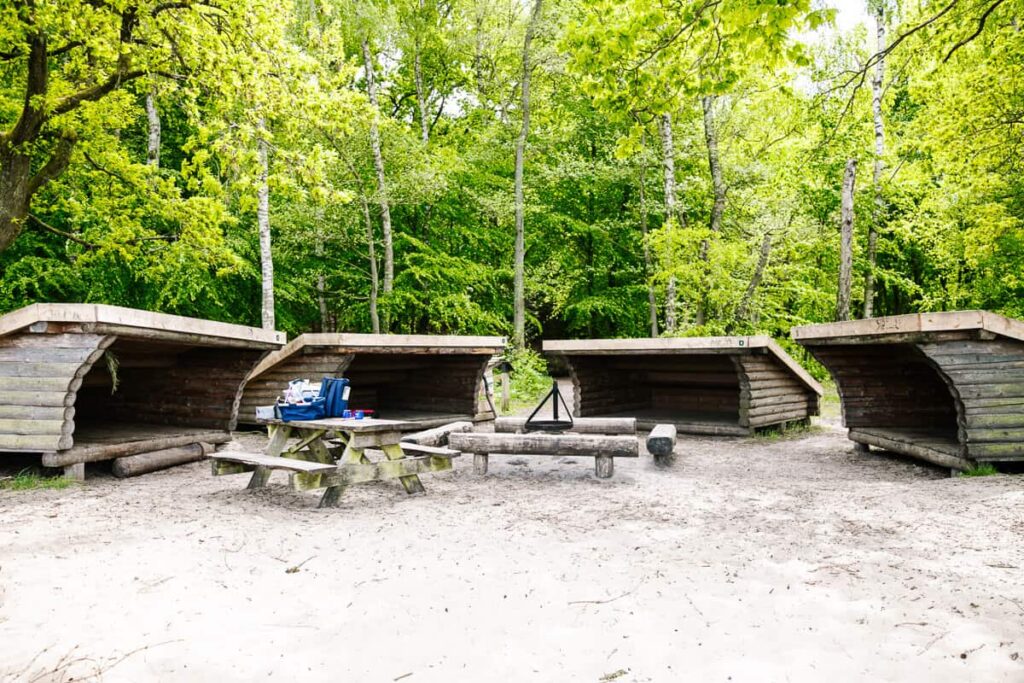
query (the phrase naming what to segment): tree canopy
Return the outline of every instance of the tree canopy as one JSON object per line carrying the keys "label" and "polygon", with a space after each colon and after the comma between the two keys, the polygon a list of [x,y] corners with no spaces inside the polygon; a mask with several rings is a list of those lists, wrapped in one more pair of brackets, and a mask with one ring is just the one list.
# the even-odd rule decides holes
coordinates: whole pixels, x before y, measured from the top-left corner
{"label": "tree canopy", "polygon": [[[542,6],[516,0],[248,0],[170,1],[19,0],[0,8],[0,312],[38,301],[102,302],[259,325],[269,264],[276,326],[291,333],[314,330],[512,334],[515,314],[514,259],[517,222],[523,226],[525,338],[645,336],[672,317],[676,334],[785,333],[794,324],[835,319],[840,263],[840,208],[844,169],[856,158],[850,314],[886,315],[928,310],[983,308],[1024,318],[1024,174],[1024,39],[1018,27],[1021,0],[986,3],[869,1],[863,23],[845,33],[831,26],[836,11],[802,0],[546,0]],[[517,221],[516,159],[521,139],[522,187]],[[529,126],[524,125],[523,68],[529,77]],[[261,244],[259,221],[267,220],[269,242]]]}

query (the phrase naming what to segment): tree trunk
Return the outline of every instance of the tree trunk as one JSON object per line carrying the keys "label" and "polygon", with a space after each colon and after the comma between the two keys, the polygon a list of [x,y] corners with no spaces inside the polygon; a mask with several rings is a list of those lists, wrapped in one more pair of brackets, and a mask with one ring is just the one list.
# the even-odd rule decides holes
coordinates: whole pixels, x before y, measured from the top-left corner
{"label": "tree trunk", "polygon": [[[681,226],[684,220],[682,212],[677,207],[674,160],[674,146],[672,132],[672,123],[671,114],[665,113],[659,119],[659,127],[663,156],[664,194],[666,220],[669,224],[669,230],[673,229],[672,219]],[[665,314],[666,331],[673,334],[677,329],[677,286],[675,274],[670,274],[666,293]],[[674,267],[673,246],[668,239],[666,266],[670,273]]]}
{"label": "tree trunk", "polygon": [[725,207],[727,189],[724,182],[718,147],[718,133],[714,116],[714,108],[715,96],[704,96],[702,100],[704,128],[714,199],[710,217],[710,228],[712,232],[719,232]]}
{"label": "tree trunk", "polygon": [[514,193],[515,217],[514,268],[514,323],[513,342],[516,347],[523,348],[525,343],[525,238],[524,215],[525,211],[524,192],[524,159],[529,129],[530,85],[531,68],[530,59],[530,48],[542,8],[542,0],[535,0],[534,5],[524,38],[522,57],[521,107],[522,111],[522,123],[515,150]]}
{"label": "tree trunk", "polygon": [[[878,60],[872,82],[872,104],[875,144],[875,153],[873,175],[874,198],[871,223],[869,227],[867,251],[868,268],[865,277],[864,318],[872,318],[874,310],[876,251],[878,230],[884,213],[884,203],[882,194],[881,181],[884,168],[884,124],[882,116],[882,103],[884,68],[885,59],[882,57]],[[877,50],[880,54],[885,48],[885,20],[883,7],[879,5],[876,15],[877,41]]]}
{"label": "tree trunk", "polygon": [[368,203],[365,196],[360,192],[360,200],[365,224],[368,250],[370,279],[369,310],[372,329],[373,334],[379,334],[381,330],[378,308],[378,292],[379,282],[374,231]]}
{"label": "tree trunk", "polygon": [[261,307],[263,328],[273,330],[275,326],[274,277],[272,254],[269,209],[269,171],[268,144],[262,135],[266,132],[265,123],[261,118],[259,125],[260,137],[257,143],[260,168],[259,174],[257,215],[260,249],[262,292],[262,300]]}
{"label": "tree trunk", "polygon": [[[654,287],[650,280],[652,273],[652,268],[649,239],[648,220],[646,200],[646,175],[647,167],[645,157],[642,157],[640,170],[639,189],[640,211],[640,219],[643,243],[644,271],[647,283],[651,337],[658,337],[659,333],[657,313],[657,305]],[[646,135],[643,136],[642,149],[646,150]]]}
{"label": "tree trunk", "polygon": [[326,299],[326,280],[324,270],[324,237],[322,228],[324,220],[324,209],[318,208],[315,213],[316,226],[314,240],[314,249],[317,265],[316,291],[318,308],[320,315],[320,332],[333,332],[328,317],[328,309]]}
{"label": "tree trunk", "polygon": [[759,257],[754,272],[746,290],[743,295],[734,315],[733,326],[740,323],[748,317],[751,304],[756,290],[760,283],[769,260],[771,248],[771,233],[767,231],[763,237]]}
{"label": "tree trunk", "polygon": [[159,167],[160,163],[161,123],[158,110],[157,110],[154,89],[152,87],[146,96],[145,105],[148,123],[147,165]]}
{"label": "tree trunk", "polygon": [[[420,38],[417,35],[414,40],[414,76],[418,108],[421,127],[421,136],[422,142],[426,145],[429,141],[429,129],[427,121],[426,106],[426,102],[424,91],[422,71]],[[419,0],[418,5],[421,14],[424,6],[423,0]]]}
{"label": "tree trunk", "polygon": [[365,37],[362,42],[362,51],[366,73],[368,94],[373,110],[370,125],[370,136],[376,174],[381,213],[384,260],[383,290],[386,295],[393,290],[394,270],[394,264],[391,217],[379,130],[376,118],[380,111],[378,103],[376,83],[373,62],[368,41]]}
{"label": "tree trunk", "polygon": [[837,320],[841,321],[850,320],[850,307],[852,276],[853,254],[854,204],[855,180],[857,159],[849,159],[846,164],[842,187],[840,264],[837,303]]}
{"label": "tree trunk", "polygon": [[[714,107],[715,97],[706,95],[702,100],[704,131],[714,200],[710,215],[709,228],[714,233],[719,232],[726,200],[726,189],[723,178],[718,148],[718,134],[714,117]],[[707,310],[707,268],[702,268],[701,300],[696,310],[696,325],[703,325],[706,320]],[[707,240],[702,240],[700,247],[699,257],[701,261],[706,263],[709,258],[708,252],[709,245]]]}

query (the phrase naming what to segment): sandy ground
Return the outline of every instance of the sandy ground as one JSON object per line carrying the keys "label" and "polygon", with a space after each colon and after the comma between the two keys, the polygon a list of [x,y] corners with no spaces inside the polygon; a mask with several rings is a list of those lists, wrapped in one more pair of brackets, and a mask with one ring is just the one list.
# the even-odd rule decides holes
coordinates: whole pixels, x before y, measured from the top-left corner
{"label": "sandy ground", "polygon": [[[1024,681],[1024,478],[1012,477],[961,478],[888,456],[855,454],[839,429],[827,426],[786,440],[681,438],[674,468],[656,470],[649,456],[617,462],[613,480],[595,480],[592,459],[492,457],[489,476],[475,477],[470,458],[461,458],[453,472],[424,476],[426,494],[408,497],[397,484],[350,487],[339,509],[318,510],[316,493],[293,493],[280,473],[266,491],[245,492],[246,475],[213,478],[203,462],[123,482],[101,476],[66,491],[0,492],[0,680],[211,681],[294,680],[419,681]],[[263,437],[249,434],[234,446],[260,447]]]}

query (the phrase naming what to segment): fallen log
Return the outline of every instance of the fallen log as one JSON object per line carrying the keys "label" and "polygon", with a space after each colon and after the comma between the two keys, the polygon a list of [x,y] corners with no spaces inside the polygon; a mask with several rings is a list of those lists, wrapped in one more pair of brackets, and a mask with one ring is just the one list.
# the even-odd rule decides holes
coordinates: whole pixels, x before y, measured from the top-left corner
{"label": "fallen log", "polygon": [[114,475],[120,478],[132,477],[178,465],[201,460],[214,451],[214,445],[207,443],[194,443],[187,446],[171,448],[114,459],[112,469]]}

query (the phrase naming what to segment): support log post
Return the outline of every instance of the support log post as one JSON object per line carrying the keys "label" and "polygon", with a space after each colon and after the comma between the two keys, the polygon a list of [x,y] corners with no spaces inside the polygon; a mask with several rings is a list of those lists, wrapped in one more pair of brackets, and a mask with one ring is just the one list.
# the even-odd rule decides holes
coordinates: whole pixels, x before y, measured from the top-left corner
{"label": "support log post", "polygon": [[612,477],[614,472],[614,457],[603,455],[595,456],[595,474],[597,478],[607,479]]}
{"label": "support log post", "polygon": [[488,461],[489,459],[487,454],[474,454],[473,462],[475,475],[486,475],[488,471]]}

